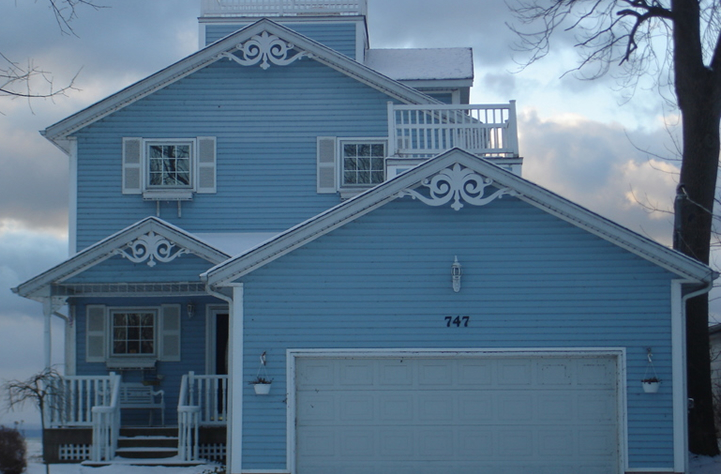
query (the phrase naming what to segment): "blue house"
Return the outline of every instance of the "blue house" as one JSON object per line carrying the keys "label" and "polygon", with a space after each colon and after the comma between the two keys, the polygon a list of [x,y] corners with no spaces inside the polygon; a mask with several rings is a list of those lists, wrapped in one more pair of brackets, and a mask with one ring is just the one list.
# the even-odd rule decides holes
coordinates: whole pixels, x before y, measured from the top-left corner
{"label": "blue house", "polygon": [[227,463],[229,473],[482,472],[614,473],[687,471],[684,327],[685,299],[710,290],[715,275],[708,267],[634,233],[522,178],[514,104],[469,105],[473,68],[470,49],[376,50],[369,48],[365,1],[205,0],[200,21],[204,46],[196,53],[44,130],[44,136],[69,154],[71,166],[71,257],[14,289],[18,295],[41,302],[46,320],[46,364],[50,367],[50,320],[59,316],[66,321],[65,369],[48,412],[45,456],[52,460],[102,465],[152,453],[143,463],[190,464],[213,460]]}

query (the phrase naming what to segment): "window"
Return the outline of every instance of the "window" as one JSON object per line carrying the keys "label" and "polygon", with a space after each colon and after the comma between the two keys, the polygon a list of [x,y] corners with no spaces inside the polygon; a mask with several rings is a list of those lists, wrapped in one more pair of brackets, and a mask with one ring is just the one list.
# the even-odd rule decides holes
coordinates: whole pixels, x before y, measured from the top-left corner
{"label": "window", "polygon": [[374,186],[383,182],[385,178],[385,144],[382,142],[359,142],[341,141],[341,187],[369,187]]}
{"label": "window", "polygon": [[156,313],[153,311],[134,311],[130,312],[120,311],[112,311],[111,316],[112,326],[111,330],[112,338],[112,356],[138,355],[145,356],[155,355]]}
{"label": "window", "polygon": [[181,304],[163,304],[156,307],[108,307],[104,305],[89,305],[85,308],[86,328],[85,352],[87,362],[105,362],[108,367],[120,368],[153,366],[156,360],[165,361],[181,361]]}
{"label": "window", "polygon": [[127,137],[123,139],[122,156],[122,194],[141,194],[145,200],[192,200],[194,193],[216,193],[216,137],[201,137],[182,139],[148,139]]}
{"label": "window", "polygon": [[164,189],[173,188],[191,188],[193,183],[191,179],[192,159],[192,143],[185,143],[167,144],[147,142],[147,148],[146,152],[148,169],[147,171],[148,187]]}

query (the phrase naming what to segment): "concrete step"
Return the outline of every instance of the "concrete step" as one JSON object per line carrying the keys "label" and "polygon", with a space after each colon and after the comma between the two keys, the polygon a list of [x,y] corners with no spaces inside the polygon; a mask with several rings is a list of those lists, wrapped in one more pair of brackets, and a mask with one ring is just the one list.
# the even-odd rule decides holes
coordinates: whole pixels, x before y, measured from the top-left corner
{"label": "concrete step", "polygon": [[158,459],[174,457],[178,454],[177,446],[174,448],[150,446],[148,447],[136,447],[118,448],[116,451],[116,456],[124,458],[135,459]]}
{"label": "concrete step", "polygon": [[133,436],[129,437],[125,436],[118,437],[118,448],[152,447],[173,448],[177,448],[178,444],[178,437],[154,436]]}

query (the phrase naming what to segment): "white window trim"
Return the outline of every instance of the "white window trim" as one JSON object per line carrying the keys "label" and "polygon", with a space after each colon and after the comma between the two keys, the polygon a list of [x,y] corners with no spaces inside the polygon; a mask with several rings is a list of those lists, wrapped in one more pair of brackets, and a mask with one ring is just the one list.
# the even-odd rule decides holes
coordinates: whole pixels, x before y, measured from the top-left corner
{"label": "white window trim", "polygon": [[[144,138],[142,141],[142,154],[141,161],[143,182],[142,187],[143,198],[147,200],[192,200],[193,196],[197,191],[198,159],[197,161],[198,145],[197,138]],[[150,186],[150,166],[149,147],[153,145],[190,145],[190,186],[172,187]]]}
{"label": "white window trim", "polygon": [[[388,154],[388,137],[337,137],[336,161],[337,175],[337,186],[343,197],[345,197],[344,193],[357,194],[385,182],[387,178],[385,162]],[[383,165],[384,179],[380,183],[365,185],[345,185],[343,179],[343,145],[348,143],[377,144],[382,144],[384,148],[384,167]]]}

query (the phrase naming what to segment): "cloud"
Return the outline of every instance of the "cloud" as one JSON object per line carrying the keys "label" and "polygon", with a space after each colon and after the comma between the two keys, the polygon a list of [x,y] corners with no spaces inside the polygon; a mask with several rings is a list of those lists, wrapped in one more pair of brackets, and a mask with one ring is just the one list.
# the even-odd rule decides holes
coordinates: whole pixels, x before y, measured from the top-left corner
{"label": "cloud", "polygon": [[[647,152],[663,153],[655,149],[668,138],[664,129],[656,129],[652,131],[628,130],[619,125],[593,121],[576,115],[554,116],[542,119],[536,110],[524,110],[519,119],[521,150],[524,160],[524,176],[592,210],[633,230],[665,244],[670,244],[672,216],[664,211],[671,209],[678,173],[675,163],[659,159]],[[649,213],[649,207],[659,210]]]}

